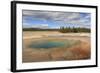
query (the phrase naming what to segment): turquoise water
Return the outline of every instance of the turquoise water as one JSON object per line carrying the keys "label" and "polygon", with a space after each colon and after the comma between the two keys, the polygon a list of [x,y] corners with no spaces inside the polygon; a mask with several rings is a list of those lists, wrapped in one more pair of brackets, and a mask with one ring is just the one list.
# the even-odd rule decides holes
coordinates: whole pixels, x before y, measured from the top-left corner
{"label": "turquoise water", "polygon": [[69,47],[75,44],[76,43],[78,42],[71,40],[56,41],[52,40],[53,41],[43,40],[41,41],[33,42],[28,46],[31,48],[45,48],[43,49],[48,48],[46,49],[51,48],[64,47]]}

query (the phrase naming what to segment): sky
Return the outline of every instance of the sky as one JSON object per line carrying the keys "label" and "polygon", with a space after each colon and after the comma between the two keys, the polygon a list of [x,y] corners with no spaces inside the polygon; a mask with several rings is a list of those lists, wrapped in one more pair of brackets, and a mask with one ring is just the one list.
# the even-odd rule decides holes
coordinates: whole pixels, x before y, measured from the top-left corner
{"label": "sky", "polygon": [[89,13],[75,12],[68,12],[54,11],[46,11],[32,10],[23,10],[22,13],[22,20],[23,28],[39,28],[46,29],[44,28],[53,29],[57,29],[61,27],[71,27],[71,28],[75,27],[79,27],[90,28],[91,24],[91,14]]}

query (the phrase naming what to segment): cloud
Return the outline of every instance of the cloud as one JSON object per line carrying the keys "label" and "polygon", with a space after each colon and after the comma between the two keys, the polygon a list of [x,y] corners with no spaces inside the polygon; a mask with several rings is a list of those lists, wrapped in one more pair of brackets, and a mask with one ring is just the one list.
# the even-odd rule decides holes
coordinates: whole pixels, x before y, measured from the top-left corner
{"label": "cloud", "polygon": [[31,26],[34,28],[42,28],[43,29],[48,28],[48,24],[35,24]]}
{"label": "cloud", "polygon": [[24,28],[30,28],[32,26],[28,23],[22,23],[24,24],[23,27]]}
{"label": "cloud", "polygon": [[35,24],[31,25],[28,23],[22,23],[24,24],[23,27],[24,28],[42,28],[43,29],[48,28],[48,24]]}
{"label": "cloud", "polygon": [[89,13],[83,13],[79,12],[81,13],[77,12],[62,12],[58,11],[60,12],[54,11],[44,11],[30,10],[23,10],[23,16],[27,16],[25,17],[30,16],[31,16],[36,19],[43,20],[45,22],[49,21],[47,20],[54,21],[56,23],[61,24],[65,24],[65,25],[69,24],[73,24],[83,26],[87,25],[86,26],[91,24],[91,14]]}

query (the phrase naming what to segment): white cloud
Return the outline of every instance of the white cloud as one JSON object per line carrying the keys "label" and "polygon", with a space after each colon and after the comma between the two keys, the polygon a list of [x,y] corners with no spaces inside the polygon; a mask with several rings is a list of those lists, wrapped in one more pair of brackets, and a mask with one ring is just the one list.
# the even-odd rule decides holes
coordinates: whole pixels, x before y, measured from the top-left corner
{"label": "white cloud", "polygon": [[48,24],[33,24],[32,27],[35,28],[43,28],[41,29],[45,28],[48,28]]}
{"label": "white cloud", "polygon": [[[52,20],[58,23],[63,23],[63,24],[77,24],[77,25],[82,25],[83,26],[83,25],[90,25],[91,23],[90,23],[90,20],[89,20],[91,17],[89,13],[83,13],[84,14],[84,16],[81,16],[80,13],[77,13],[77,12],[57,12],[57,11],[35,11],[34,9],[33,11],[30,10],[30,11],[24,10],[23,13],[24,16],[33,16],[34,18],[38,18],[46,22],[47,20]],[[46,26],[46,24],[44,26]],[[85,15],[85,14],[87,14]],[[82,14],[82,13],[81,13]],[[88,21],[88,22],[87,21]],[[87,22],[87,23],[86,22]]]}

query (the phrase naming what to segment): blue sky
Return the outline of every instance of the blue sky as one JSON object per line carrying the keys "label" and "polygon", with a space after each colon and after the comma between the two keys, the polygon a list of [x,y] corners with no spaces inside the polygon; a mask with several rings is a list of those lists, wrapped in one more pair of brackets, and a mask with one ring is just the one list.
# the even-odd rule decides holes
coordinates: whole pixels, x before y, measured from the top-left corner
{"label": "blue sky", "polygon": [[79,27],[90,28],[91,24],[91,14],[89,13],[85,13],[79,12],[81,13],[77,12],[67,12],[53,11],[46,11],[32,10],[23,10],[22,14],[23,16],[23,28],[44,28],[42,29],[49,28],[50,29],[64,27]]}

